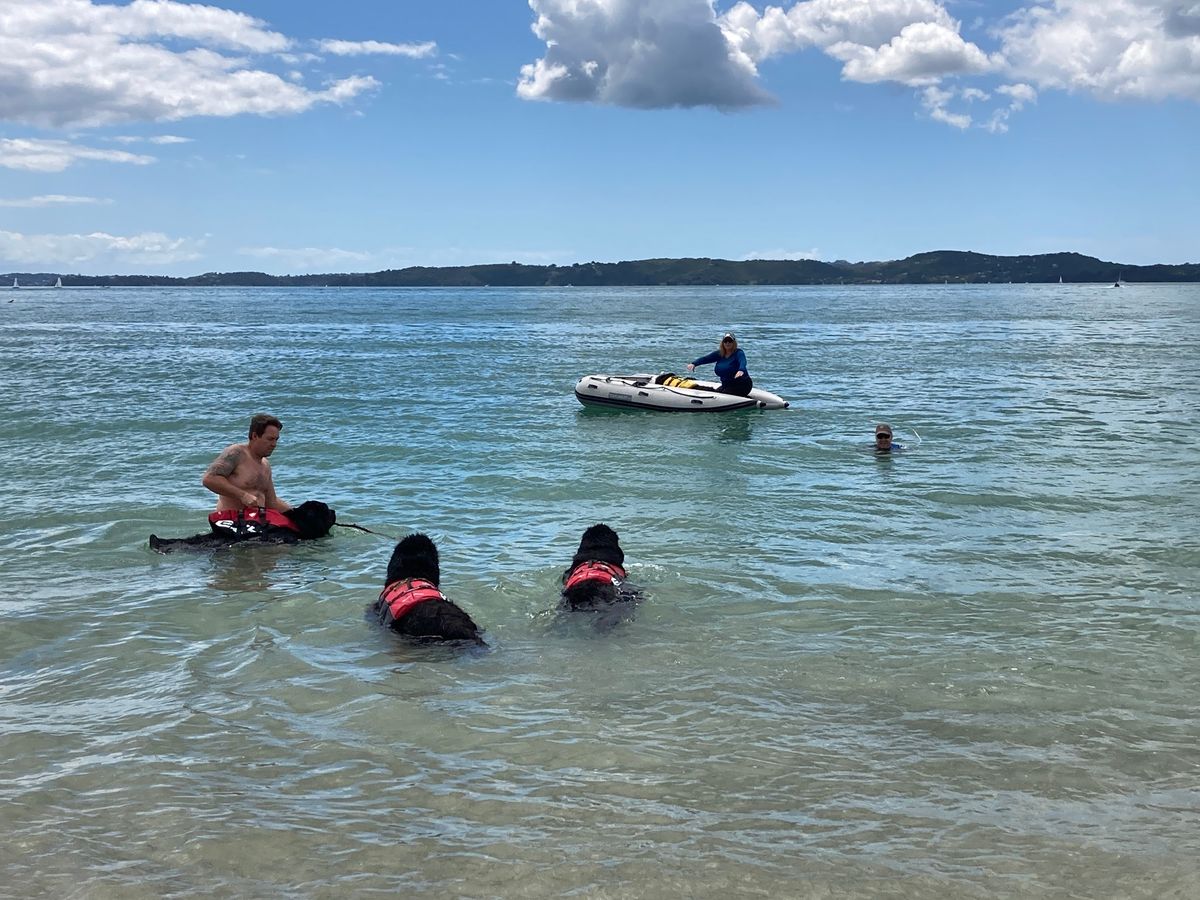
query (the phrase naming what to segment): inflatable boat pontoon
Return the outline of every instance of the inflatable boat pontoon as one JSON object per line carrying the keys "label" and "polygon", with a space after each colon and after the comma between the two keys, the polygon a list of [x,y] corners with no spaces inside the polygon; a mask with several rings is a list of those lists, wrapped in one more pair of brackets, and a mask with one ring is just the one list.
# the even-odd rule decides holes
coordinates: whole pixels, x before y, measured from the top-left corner
{"label": "inflatable boat pontoon", "polygon": [[745,397],[718,392],[719,383],[686,378],[665,373],[656,376],[648,374],[622,375],[584,375],[574,387],[577,399],[586,406],[601,406],[687,412],[715,412],[754,408],[765,409],[785,409],[790,405],[779,396],[756,387]]}

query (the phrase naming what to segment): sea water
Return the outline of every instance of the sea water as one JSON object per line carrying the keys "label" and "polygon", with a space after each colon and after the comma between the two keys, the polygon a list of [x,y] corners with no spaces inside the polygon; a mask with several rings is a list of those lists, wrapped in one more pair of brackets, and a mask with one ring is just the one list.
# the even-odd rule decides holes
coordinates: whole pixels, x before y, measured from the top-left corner
{"label": "sea water", "polygon": [[[1200,502],[1200,286],[935,286],[422,290],[252,289],[23,290],[0,308],[0,440],[5,513],[0,555],[0,894],[16,897],[307,896],[618,897],[1200,897],[1200,550],[1195,521]],[[285,422],[272,466],[283,499],[320,499],[383,537],[343,528],[310,545],[157,556],[146,538],[201,533],[214,498],[199,484],[205,466],[263,410]],[[680,371],[730,328],[737,334],[756,384],[791,400],[790,410],[691,415],[581,408],[571,390],[581,374]],[[487,652],[412,645],[365,620],[397,536],[426,531],[441,548],[443,588],[486,628]],[[616,528],[646,600],[633,620],[607,630],[554,611],[561,576],[585,527],[601,520]],[[876,421],[891,422],[905,452],[877,457],[868,448]]]}

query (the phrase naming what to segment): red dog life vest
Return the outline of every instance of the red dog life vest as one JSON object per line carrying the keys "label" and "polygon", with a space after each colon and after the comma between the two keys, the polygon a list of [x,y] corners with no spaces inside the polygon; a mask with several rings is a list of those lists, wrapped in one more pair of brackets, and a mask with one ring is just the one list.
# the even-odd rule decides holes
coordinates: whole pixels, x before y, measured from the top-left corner
{"label": "red dog life vest", "polygon": [[449,601],[432,583],[424,579],[406,579],[388,584],[379,595],[379,602],[386,606],[393,620],[397,620],[419,603],[431,600]]}
{"label": "red dog life vest", "polygon": [[589,581],[596,581],[609,582],[615,586],[619,586],[626,576],[625,570],[619,566],[602,562],[588,561],[583,563],[571,572],[564,585],[564,590],[568,590],[577,585]]}
{"label": "red dog life vest", "polygon": [[241,510],[219,510],[209,514],[208,519],[214,532],[241,534],[248,533],[252,534],[264,532],[268,525],[298,532],[298,527],[282,512],[261,507],[248,507]]}

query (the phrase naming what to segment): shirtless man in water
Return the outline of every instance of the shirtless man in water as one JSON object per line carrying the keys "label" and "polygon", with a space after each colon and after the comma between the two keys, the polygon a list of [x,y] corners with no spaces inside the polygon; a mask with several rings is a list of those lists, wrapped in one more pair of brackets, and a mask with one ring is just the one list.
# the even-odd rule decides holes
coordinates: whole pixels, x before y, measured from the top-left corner
{"label": "shirtless man in water", "polygon": [[217,494],[216,510],[221,511],[260,507],[282,511],[290,509],[291,505],[277,497],[273,484],[271,467],[268,459],[278,442],[282,424],[276,417],[264,414],[255,414],[250,421],[248,442],[228,446],[207,469],[202,480],[204,487]]}

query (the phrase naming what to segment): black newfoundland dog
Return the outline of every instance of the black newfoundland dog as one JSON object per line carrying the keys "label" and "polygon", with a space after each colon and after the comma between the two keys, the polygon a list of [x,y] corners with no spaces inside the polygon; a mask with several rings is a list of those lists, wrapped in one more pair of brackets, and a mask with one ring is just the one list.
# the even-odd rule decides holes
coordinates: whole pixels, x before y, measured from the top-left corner
{"label": "black newfoundland dog", "polygon": [[440,590],[439,554],[433,541],[425,534],[415,533],[407,536],[397,543],[388,565],[385,587],[370,610],[379,623],[393,631],[411,637],[432,640],[469,641],[483,645],[480,629],[467,613],[447,598]]}
{"label": "black newfoundland dog", "polygon": [[627,583],[624,565],[624,553],[620,546],[618,534],[606,524],[599,523],[586,528],[570,565],[562,575],[563,587],[560,608],[571,610],[599,610],[625,603],[631,607],[642,599],[642,592]]}
{"label": "black newfoundland dog", "polygon": [[162,538],[151,534],[148,545],[157,552],[166,553],[178,550],[211,550],[247,542],[281,544],[291,544],[326,536],[336,523],[336,512],[323,502],[310,500],[280,513],[273,510],[259,510],[241,511],[236,518],[210,519],[211,532],[184,538]]}

